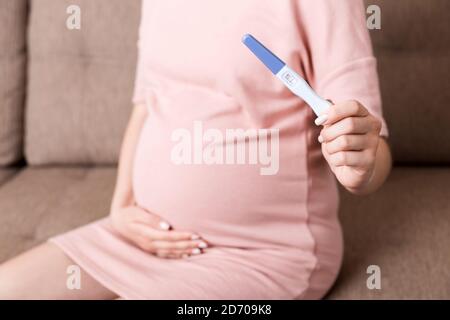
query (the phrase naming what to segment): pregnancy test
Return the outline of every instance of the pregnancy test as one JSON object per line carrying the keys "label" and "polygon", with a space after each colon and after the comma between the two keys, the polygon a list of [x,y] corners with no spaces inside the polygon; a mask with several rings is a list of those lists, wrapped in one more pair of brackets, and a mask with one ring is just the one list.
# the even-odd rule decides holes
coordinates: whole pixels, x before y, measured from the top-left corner
{"label": "pregnancy test", "polygon": [[312,109],[317,116],[321,115],[323,113],[331,106],[330,102],[320,97],[309,85],[303,78],[290,68],[278,57],[274,54],[255,38],[251,34],[247,34],[243,37],[242,41],[264,64],[277,78],[281,80],[288,89],[296,95],[304,100]]}

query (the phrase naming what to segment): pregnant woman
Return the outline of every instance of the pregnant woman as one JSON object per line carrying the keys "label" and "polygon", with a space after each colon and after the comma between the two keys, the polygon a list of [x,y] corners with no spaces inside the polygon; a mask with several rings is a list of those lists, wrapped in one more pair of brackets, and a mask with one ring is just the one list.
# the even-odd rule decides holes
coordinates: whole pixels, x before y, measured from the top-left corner
{"label": "pregnant woman", "polygon": [[[341,229],[337,217],[338,197],[336,180],[352,193],[365,194],[376,190],[387,177],[391,165],[390,152],[385,139],[388,131],[383,120],[376,68],[366,25],[362,1],[303,0],[267,1],[256,0],[226,1],[144,0],[140,27],[139,56],[134,97],[134,108],[121,150],[117,182],[109,217],[59,236],[3,264],[0,268],[0,298],[149,299],[321,299],[333,284],[339,271],[343,252]],[[334,103],[327,113],[316,119],[311,110],[301,99],[292,95],[240,42],[246,32],[255,35],[305,78],[318,93]],[[68,289],[68,266],[78,266],[81,273],[81,289]],[[276,167],[262,175],[261,150],[266,150]],[[231,129],[255,134],[232,140],[225,134]],[[245,161],[236,160],[230,150],[245,146]]]}

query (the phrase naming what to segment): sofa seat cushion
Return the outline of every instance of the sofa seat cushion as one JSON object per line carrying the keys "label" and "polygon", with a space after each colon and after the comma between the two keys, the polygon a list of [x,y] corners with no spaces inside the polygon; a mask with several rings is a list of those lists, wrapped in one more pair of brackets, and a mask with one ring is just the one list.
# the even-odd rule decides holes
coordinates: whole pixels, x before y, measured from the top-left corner
{"label": "sofa seat cushion", "polygon": [[14,174],[18,172],[19,169],[13,168],[0,168],[0,186],[7,182]]}
{"label": "sofa seat cushion", "polygon": [[[356,197],[342,191],[341,218],[345,234],[345,256],[340,276],[327,298],[336,299],[450,298],[450,256],[447,251],[450,240],[450,228],[448,192],[450,188],[450,168],[423,169],[419,168],[395,168],[387,183],[379,192],[367,197]],[[0,188],[0,262],[45,240],[51,236],[87,223],[107,215],[113,190],[116,172],[115,168],[28,168],[17,174]],[[367,275],[366,270],[369,265],[378,265],[381,269],[381,290],[369,290],[366,286]]]}
{"label": "sofa seat cushion", "polygon": [[116,172],[115,168],[27,168],[18,173],[0,188],[0,262],[44,241],[49,237],[105,216],[109,214],[109,208],[114,186]]}
{"label": "sofa seat cushion", "polygon": [[[340,214],[345,236],[345,257],[340,276],[335,287],[329,295],[330,299],[390,299],[397,298],[420,299],[450,299],[450,221],[449,217],[450,209],[449,193],[450,187],[450,168],[395,168],[385,186],[377,192],[367,197],[358,197],[350,195],[346,192],[341,192],[342,201]],[[378,265],[381,271],[381,290],[369,290],[366,285],[366,281],[369,276],[366,272],[368,265]]]}

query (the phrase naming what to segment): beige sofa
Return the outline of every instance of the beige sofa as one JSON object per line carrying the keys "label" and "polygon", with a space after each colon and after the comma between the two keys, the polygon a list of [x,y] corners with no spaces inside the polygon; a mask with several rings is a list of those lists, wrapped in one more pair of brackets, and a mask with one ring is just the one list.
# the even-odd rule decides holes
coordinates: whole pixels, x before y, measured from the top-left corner
{"label": "beige sofa", "polygon": [[[130,102],[135,70],[137,31],[140,15],[140,0],[0,0],[0,262],[43,241],[48,237],[107,215],[116,173],[115,165],[121,139],[131,108]],[[384,103],[396,165],[387,183],[380,191],[367,197],[356,197],[343,192],[340,214],[345,233],[346,252],[341,274],[327,298],[333,299],[450,298],[450,112],[448,106],[450,99],[450,82],[448,76],[450,64],[450,0],[372,0],[366,4],[378,4],[382,11],[382,29],[371,31],[379,66]],[[82,30],[68,30],[65,26],[69,4],[78,4],[82,10]],[[378,265],[381,269],[381,290],[369,290],[366,285],[368,265]]]}

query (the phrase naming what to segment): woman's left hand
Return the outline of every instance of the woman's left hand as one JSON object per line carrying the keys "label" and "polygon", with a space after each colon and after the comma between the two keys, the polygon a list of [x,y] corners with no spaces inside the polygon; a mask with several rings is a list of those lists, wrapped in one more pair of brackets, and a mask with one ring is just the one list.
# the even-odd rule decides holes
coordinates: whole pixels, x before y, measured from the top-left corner
{"label": "woman's left hand", "polygon": [[369,183],[374,172],[378,145],[380,139],[381,121],[376,118],[361,104],[355,101],[347,101],[332,106],[326,113],[318,117],[315,121],[317,125],[323,125],[323,128],[318,139],[322,146],[322,152],[337,179],[343,186],[349,190],[357,190],[362,188]]}

